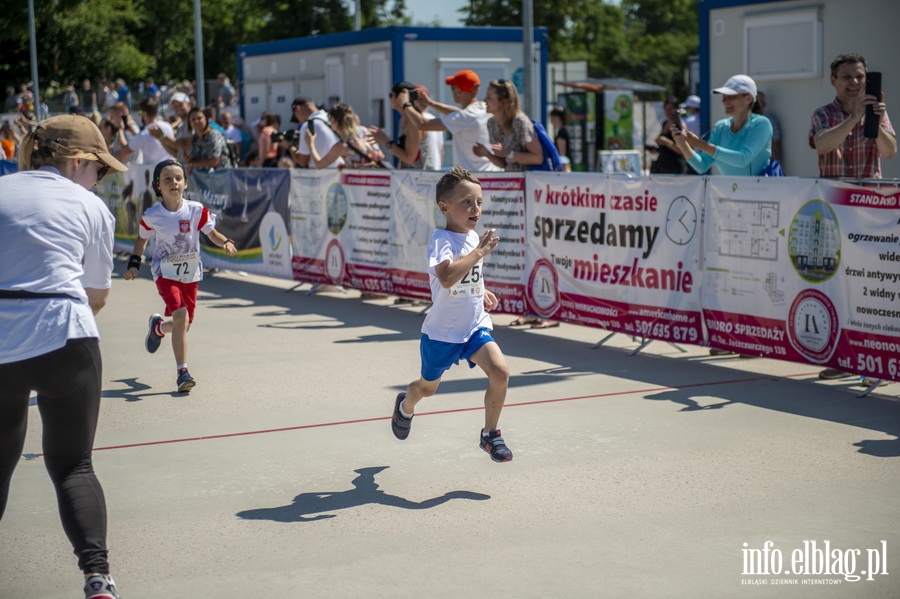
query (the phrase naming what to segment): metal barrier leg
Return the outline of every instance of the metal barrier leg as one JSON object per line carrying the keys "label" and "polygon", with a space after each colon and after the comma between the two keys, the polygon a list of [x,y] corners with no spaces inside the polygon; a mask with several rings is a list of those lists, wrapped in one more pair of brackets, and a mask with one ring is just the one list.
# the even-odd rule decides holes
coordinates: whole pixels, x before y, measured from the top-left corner
{"label": "metal barrier leg", "polygon": [[861,398],[866,396],[870,393],[876,388],[881,385],[883,379],[877,379],[864,390],[860,394],[856,395],[857,398]]}
{"label": "metal barrier leg", "polygon": [[642,338],[641,344],[634,350],[627,355],[631,356],[635,355],[641,351],[648,345],[653,341],[650,339]]}
{"label": "metal barrier leg", "polygon": [[590,349],[596,349],[600,347],[610,339],[617,334],[615,332],[611,332],[605,337],[601,340],[589,348]]}
{"label": "metal barrier leg", "polygon": [[680,352],[683,353],[687,353],[687,350],[677,344],[672,342],[668,342],[669,344]]}

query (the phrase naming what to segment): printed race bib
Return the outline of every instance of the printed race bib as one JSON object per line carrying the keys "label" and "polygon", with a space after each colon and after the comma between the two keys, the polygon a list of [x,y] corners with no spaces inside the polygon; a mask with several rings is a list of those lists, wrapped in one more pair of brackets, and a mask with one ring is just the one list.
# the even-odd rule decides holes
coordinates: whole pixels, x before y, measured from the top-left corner
{"label": "printed race bib", "polygon": [[480,261],[457,283],[448,290],[451,297],[482,297],[484,294],[484,289],[482,273],[482,262]]}
{"label": "printed race bib", "polygon": [[171,255],[161,260],[160,264],[161,276],[164,278],[184,283],[198,282],[201,276],[199,251],[180,254]]}

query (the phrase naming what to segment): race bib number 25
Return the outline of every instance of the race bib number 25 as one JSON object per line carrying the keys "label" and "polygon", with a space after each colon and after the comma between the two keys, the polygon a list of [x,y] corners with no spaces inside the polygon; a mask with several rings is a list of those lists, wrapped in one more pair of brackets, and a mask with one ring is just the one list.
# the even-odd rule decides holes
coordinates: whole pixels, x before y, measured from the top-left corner
{"label": "race bib number 25", "polygon": [[191,252],[187,253],[167,256],[160,262],[161,276],[167,279],[185,283],[195,282],[200,280],[201,271],[200,266],[199,252]]}

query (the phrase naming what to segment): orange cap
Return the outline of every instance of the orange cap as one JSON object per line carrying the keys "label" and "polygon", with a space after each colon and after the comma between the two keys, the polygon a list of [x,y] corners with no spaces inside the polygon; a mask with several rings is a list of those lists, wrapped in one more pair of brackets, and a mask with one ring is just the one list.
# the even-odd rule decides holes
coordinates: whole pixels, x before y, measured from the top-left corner
{"label": "orange cap", "polygon": [[477,74],[470,70],[462,70],[444,80],[447,85],[455,86],[464,92],[473,94],[477,93],[480,84],[480,80]]}

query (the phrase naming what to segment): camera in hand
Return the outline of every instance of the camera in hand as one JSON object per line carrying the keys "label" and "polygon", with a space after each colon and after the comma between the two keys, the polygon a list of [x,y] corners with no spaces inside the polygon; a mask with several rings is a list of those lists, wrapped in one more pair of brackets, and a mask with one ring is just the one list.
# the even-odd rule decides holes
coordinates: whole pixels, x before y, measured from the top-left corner
{"label": "camera in hand", "polygon": [[271,133],[271,138],[272,142],[277,143],[284,141],[289,143],[293,143],[297,138],[298,134],[297,130],[293,129],[282,131],[275,131]]}
{"label": "camera in hand", "polygon": [[[872,105],[867,105],[864,124],[864,136],[873,139],[877,138],[880,125],[880,117],[874,113]],[[874,96],[880,103],[882,83],[882,72],[868,72],[866,75],[866,83],[865,94]]]}
{"label": "camera in hand", "polygon": [[413,89],[409,91],[409,101],[414,102],[418,101],[419,97],[419,90]]}

